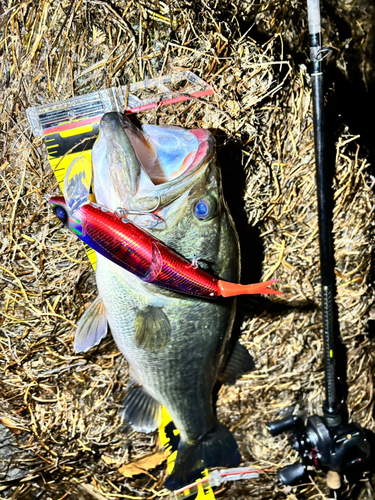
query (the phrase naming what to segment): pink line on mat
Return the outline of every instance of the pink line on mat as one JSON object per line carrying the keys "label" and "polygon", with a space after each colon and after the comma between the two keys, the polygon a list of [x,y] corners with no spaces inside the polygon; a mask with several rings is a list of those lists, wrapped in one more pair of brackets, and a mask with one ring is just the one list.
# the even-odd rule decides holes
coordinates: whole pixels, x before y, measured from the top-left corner
{"label": "pink line on mat", "polygon": [[[183,102],[190,99],[194,97],[202,97],[214,94],[213,88],[212,90],[211,88],[206,90],[193,93],[189,95],[179,96],[169,99],[155,103],[151,103],[137,107],[131,108],[126,110],[126,114],[131,114],[151,109],[155,107],[159,107],[179,102]],[[49,128],[44,130],[44,136],[49,135],[55,133],[62,132],[68,130],[99,122],[104,113],[84,120],[80,120]]]}
{"label": "pink line on mat", "polygon": [[44,130],[44,135],[48,135],[54,133],[72,129],[80,127],[94,123],[98,123],[103,115],[104,114],[101,114],[94,117],[83,120],[68,123],[54,127],[50,128]]}
{"label": "pink line on mat", "polygon": [[213,89],[209,89],[202,91],[193,93],[188,96],[187,95],[183,96],[179,96],[156,103],[152,103],[137,107],[126,110],[126,114],[130,114],[154,108],[156,106],[160,107],[166,105],[185,101],[190,99],[193,97],[201,97],[214,94]]}

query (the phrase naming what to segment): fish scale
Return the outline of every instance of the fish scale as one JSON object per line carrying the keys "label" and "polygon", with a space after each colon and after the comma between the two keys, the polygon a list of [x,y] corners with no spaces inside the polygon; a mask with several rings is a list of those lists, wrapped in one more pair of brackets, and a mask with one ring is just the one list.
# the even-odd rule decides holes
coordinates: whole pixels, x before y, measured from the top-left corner
{"label": "fish scale", "polygon": [[[163,352],[152,353],[138,349],[134,344],[134,326],[136,311],[148,305],[165,303],[165,298],[161,296],[156,286],[154,294],[150,292],[150,286],[137,280],[135,285],[133,276],[124,270],[113,272],[114,264],[98,255],[97,271],[96,275],[100,297],[106,297],[104,301],[112,334],[117,344],[127,359],[136,376],[150,394],[158,401],[162,401],[168,410],[176,426],[180,430],[182,438],[193,440],[211,429],[215,421],[211,400],[212,387],[216,379],[223,351],[225,331],[222,339],[216,335],[215,329],[231,316],[232,306],[224,305],[198,301],[194,299],[169,298],[163,309],[171,321],[172,339]],[[214,357],[218,360],[213,366],[212,362]],[[204,374],[204,382],[202,385],[202,374]]]}
{"label": "fish scale", "polygon": [[[97,222],[105,233],[98,243],[96,278],[99,294],[79,321],[74,343],[76,352],[85,351],[98,344],[107,333],[107,323],[119,348],[128,361],[134,375],[129,383],[123,402],[124,417],[135,429],[150,432],[158,428],[163,404],[181,434],[174,468],[164,484],[168,489],[175,490],[194,480],[206,467],[237,466],[241,459],[236,442],[230,432],[216,417],[213,402],[213,389],[217,382],[231,383],[255,366],[245,347],[231,341],[236,301],[232,299],[217,297],[224,294],[220,282],[235,288],[234,293],[254,293],[254,285],[239,286],[239,247],[237,233],[222,195],[219,170],[215,158],[215,143],[209,132],[202,130],[188,131],[175,127],[152,127],[148,129],[158,147],[156,153],[149,144],[143,151],[147,138],[128,121],[115,113],[110,113],[102,117],[99,137],[93,148],[93,167],[94,193],[99,207],[93,207],[88,198],[91,182],[84,164],[70,165],[64,184],[66,202],[50,199],[56,215],[73,231],[85,241],[84,232],[89,239]],[[167,252],[165,258],[173,254],[180,267],[176,269],[180,276],[185,272],[191,284],[198,275],[217,283],[218,291],[215,300],[210,294],[194,296],[195,290],[162,287],[142,280],[155,263],[149,249],[160,243]],[[162,141],[158,141],[158,134],[164,137],[166,128],[190,158],[181,172],[180,165],[161,165],[171,179],[154,186],[147,169],[155,173],[161,155]],[[136,211],[140,217],[152,208],[163,223],[148,229],[148,237],[135,225],[125,224],[115,217],[119,206],[122,211]],[[128,226],[146,240],[145,253],[137,251],[137,241],[129,236],[131,245],[127,246],[126,236],[118,228]],[[114,259],[108,249],[104,222],[107,216],[118,226],[112,230]],[[130,273],[126,262],[114,262],[123,250],[130,251],[133,263]],[[191,153],[188,137],[191,132],[200,145]],[[279,293],[266,287],[269,283],[260,284],[255,293]],[[199,268],[189,265],[192,258],[199,260]],[[93,209],[97,219],[94,225],[90,214]],[[191,294],[185,296],[176,290]]]}

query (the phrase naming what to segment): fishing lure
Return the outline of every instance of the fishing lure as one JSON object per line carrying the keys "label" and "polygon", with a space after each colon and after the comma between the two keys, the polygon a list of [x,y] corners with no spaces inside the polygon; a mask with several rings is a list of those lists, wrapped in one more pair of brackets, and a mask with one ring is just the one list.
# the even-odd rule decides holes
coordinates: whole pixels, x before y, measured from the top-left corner
{"label": "fishing lure", "polygon": [[281,292],[267,287],[278,280],[271,280],[266,282],[246,285],[232,283],[219,280],[209,274],[172,250],[148,232],[121,215],[121,209],[114,212],[107,208],[92,202],[88,202],[74,211],[69,210],[64,197],[52,197],[48,200],[55,214],[64,224],[69,229],[90,247],[119,266],[134,274],[144,281],[173,291],[195,296],[214,299],[220,296],[225,297],[247,294],[281,294]]}

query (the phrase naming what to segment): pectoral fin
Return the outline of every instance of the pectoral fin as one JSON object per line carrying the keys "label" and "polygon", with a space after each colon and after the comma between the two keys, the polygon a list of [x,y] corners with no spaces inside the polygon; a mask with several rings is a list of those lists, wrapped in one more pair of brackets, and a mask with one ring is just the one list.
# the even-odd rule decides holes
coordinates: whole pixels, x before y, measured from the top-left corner
{"label": "pectoral fin", "polygon": [[104,305],[100,297],[98,296],[79,320],[77,330],[75,335],[74,348],[76,352],[86,352],[91,348],[99,344],[102,339],[107,335],[108,327],[106,313]]}
{"label": "pectoral fin", "polygon": [[122,405],[124,408],[123,412],[124,420],[130,424],[136,431],[148,433],[156,430],[161,420],[161,405],[153,398],[146,391],[137,381],[132,380],[129,384],[127,393],[123,401]]}
{"label": "pectoral fin", "polygon": [[249,353],[245,346],[237,342],[230,357],[227,362],[224,369],[220,375],[218,379],[226,385],[231,385],[235,383],[238,378],[254,369],[255,365],[252,357]]}
{"label": "pectoral fin", "polygon": [[171,326],[167,316],[163,311],[161,307],[148,306],[137,312],[135,323],[135,332],[134,339],[135,343],[139,348],[151,351],[159,351],[165,347],[171,338]]}

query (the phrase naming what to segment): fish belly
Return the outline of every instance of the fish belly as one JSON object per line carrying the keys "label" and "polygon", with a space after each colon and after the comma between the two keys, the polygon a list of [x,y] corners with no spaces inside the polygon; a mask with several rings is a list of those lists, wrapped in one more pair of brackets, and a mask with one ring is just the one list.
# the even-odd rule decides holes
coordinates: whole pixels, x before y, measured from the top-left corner
{"label": "fish belly", "polygon": [[[166,407],[180,433],[183,440],[194,440],[212,428],[216,421],[212,404],[212,390],[223,358],[226,342],[230,333],[233,314],[233,306],[229,301],[224,304],[216,302],[187,297],[159,289],[153,285],[147,284],[99,255],[96,274],[99,294],[104,303],[111,332],[117,345],[129,363],[137,379],[154,399]],[[138,313],[152,307],[161,308],[169,321],[171,329],[170,339],[162,349],[155,351],[138,347],[135,341],[135,325]]]}

